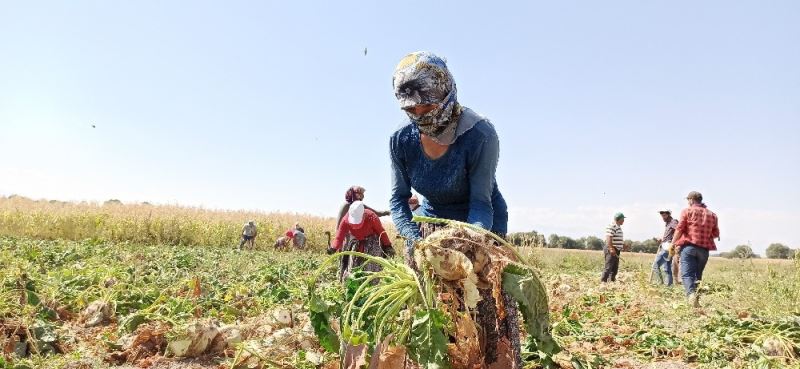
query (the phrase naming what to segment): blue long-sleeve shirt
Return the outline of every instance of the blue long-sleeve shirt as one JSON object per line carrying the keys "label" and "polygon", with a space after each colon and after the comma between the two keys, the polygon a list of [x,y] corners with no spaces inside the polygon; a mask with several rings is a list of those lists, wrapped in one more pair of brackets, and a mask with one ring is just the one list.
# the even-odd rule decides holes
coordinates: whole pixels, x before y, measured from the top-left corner
{"label": "blue long-sleeve shirt", "polygon": [[[459,123],[472,127],[458,137],[442,157],[432,160],[424,153],[420,140],[420,133],[416,126],[410,122],[399,129],[391,136],[390,147],[392,166],[392,195],[390,204],[393,220],[401,236],[411,240],[420,239],[419,226],[411,221],[412,216],[408,202],[412,188],[425,197],[420,207],[424,215],[468,222],[500,234],[507,233],[508,216],[506,203],[497,186],[495,174],[499,156],[499,141],[494,127],[489,121],[466,108]],[[474,122],[464,122],[470,119]]]}

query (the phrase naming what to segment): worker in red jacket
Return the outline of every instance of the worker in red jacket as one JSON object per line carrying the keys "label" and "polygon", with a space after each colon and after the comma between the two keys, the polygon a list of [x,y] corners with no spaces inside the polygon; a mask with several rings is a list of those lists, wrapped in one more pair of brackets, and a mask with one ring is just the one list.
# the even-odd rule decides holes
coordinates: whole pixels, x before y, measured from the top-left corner
{"label": "worker in red jacket", "polygon": [[[335,238],[329,248],[328,253],[343,251],[355,251],[369,255],[380,257],[394,257],[394,251],[390,240],[376,213],[366,208],[362,201],[354,201],[348,209],[347,216],[343,217],[338,227]],[[343,281],[355,267],[359,267],[365,262],[365,258],[353,257],[348,259],[340,272],[340,277]],[[374,263],[368,263],[362,267],[366,271],[380,271],[380,266]],[[350,235],[350,240],[348,244],[343,241]]]}

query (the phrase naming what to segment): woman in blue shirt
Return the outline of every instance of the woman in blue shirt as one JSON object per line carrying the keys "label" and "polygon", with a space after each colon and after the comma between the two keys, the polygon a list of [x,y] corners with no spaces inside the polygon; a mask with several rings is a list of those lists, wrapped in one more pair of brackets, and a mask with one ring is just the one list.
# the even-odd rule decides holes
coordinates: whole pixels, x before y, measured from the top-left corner
{"label": "woman in blue shirt", "polygon": [[[412,215],[408,203],[412,188],[425,197],[421,205],[424,215],[462,221],[474,224],[501,235],[506,235],[508,216],[506,204],[498,188],[495,176],[499,154],[499,141],[494,127],[487,119],[460,105],[456,98],[456,86],[443,60],[435,55],[425,52],[417,52],[406,56],[397,67],[394,78],[395,94],[402,108],[409,117],[409,122],[400,128],[391,136],[392,186],[391,211],[394,222],[400,234],[408,240],[418,240],[422,236],[418,225],[411,221]],[[412,252],[413,243],[410,243],[407,251]]]}
{"label": "woman in blue shirt", "polygon": [[[391,215],[400,235],[407,239],[405,256],[407,263],[413,266],[413,250],[415,242],[423,237],[419,225],[413,222],[409,201],[412,188],[424,197],[420,211],[427,216],[463,221],[474,224],[503,236],[507,233],[507,206],[498,188],[495,176],[499,154],[499,141],[493,125],[485,118],[458,104],[455,83],[444,61],[437,56],[427,52],[415,52],[402,59],[395,70],[393,81],[395,95],[410,120],[391,135],[390,144],[392,176]],[[478,307],[480,324],[486,333],[486,364],[493,363],[501,356],[512,357],[516,368],[521,364],[516,304],[505,293],[506,319],[499,320],[490,290],[481,291],[482,300]],[[512,352],[501,352],[500,337],[506,338]]]}

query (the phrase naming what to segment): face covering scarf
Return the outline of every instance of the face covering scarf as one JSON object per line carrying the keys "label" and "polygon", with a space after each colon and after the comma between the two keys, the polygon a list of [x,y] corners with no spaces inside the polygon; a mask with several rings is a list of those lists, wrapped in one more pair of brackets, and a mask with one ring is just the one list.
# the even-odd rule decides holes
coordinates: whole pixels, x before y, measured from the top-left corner
{"label": "face covering scarf", "polygon": [[[418,128],[420,132],[430,137],[438,143],[445,145],[451,145],[457,137],[456,130],[463,109],[457,100],[457,91],[455,82],[443,59],[429,52],[415,52],[404,57],[396,67],[393,78],[393,87],[401,108],[405,110],[410,119]],[[433,104],[437,105],[433,110],[423,115],[417,115],[405,109],[419,105]]]}

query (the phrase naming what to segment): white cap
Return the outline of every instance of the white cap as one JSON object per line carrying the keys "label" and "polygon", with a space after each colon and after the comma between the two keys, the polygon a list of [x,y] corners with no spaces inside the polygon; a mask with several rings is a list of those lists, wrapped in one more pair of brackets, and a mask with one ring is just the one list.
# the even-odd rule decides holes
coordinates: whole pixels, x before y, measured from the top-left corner
{"label": "white cap", "polygon": [[350,206],[348,212],[348,222],[352,225],[359,225],[362,223],[365,209],[364,205],[362,201],[354,201]]}

